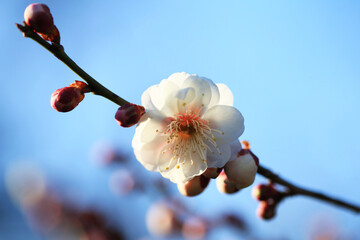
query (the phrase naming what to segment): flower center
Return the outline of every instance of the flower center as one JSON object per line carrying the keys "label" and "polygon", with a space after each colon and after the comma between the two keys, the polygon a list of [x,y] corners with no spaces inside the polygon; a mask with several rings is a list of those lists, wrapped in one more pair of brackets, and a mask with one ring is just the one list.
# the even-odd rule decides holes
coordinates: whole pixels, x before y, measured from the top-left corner
{"label": "flower center", "polygon": [[168,118],[169,122],[162,133],[167,134],[167,146],[162,153],[164,155],[167,151],[172,156],[167,167],[164,170],[168,170],[173,161],[176,161],[176,169],[179,169],[181,165],[188,163],[194,166],[194,161],[200,159],[206,164],[206,154],[208,149],[213,154],[215,155],[214,148],[220,156],[222,154],[219,149],[213,132],[218,132],[224,135],[224,133],[216,129],[211,129],[209,122],[200,117],[200,108],[196,111],[187,110],[183,113],[179,113],[175,115],[175,118],[171,117]]}

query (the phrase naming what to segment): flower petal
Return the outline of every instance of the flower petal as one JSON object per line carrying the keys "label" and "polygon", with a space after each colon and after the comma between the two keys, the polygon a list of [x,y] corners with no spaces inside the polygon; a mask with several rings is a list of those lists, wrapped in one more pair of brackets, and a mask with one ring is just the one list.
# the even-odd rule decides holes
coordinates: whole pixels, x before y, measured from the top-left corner
{"label": "flower petal", "polygon": [[137,159],[144,167],[150,171],[159,171],[159,168],[157,160],[159,159],[162,149],[163,149],[166,142],[166,138],[167,137],[163,136],[162,137],[158,137],[156,138],[152,141],[147,143],[143,143],[140,145],[135,145],[134,147],[134,140],[133,142],[134,152]]}
{"label": "flower petal", "polygon": [[235,140],[240,137],[244,130],[244,119],[241,113],[235,108],[230,106],[220,105],[216,105],[208,110],[202,117],[209,122],[211,128],[218,130],[220,132],[213,131],[214,136],[219,140],[228,141],[226,142],[231,142]]}
{"label": "flower petal", "polygon": [[186,107],[192,109],[190,110],[196,111],[200,108],[205,107],[210,103],[212,96],[211,88],[209,83],[205,80],[202,80],[199,76],[195,75],[192,75],[186,79],[185,80],[182,85],[181,88],[193,88],[194,90],[195,96],[191,98],[191,102],[186,102]]}
{"label": "flower petal", "polygon": [[190,160],[188,158],[183,166],[182,164],[182,169],[186,178],[182,181],[187,181],[191,179],[196,176],[201,175],[207,168],[207,162],[202,159],[200,154],[196,153],[191,153]]}
{"label": "flower petal", "polygon": [[217,140],[218,145],[218,149],[213,146],[209,147],[211,148],[207,153],[207,163],[209,168],[222,168],[230,159],[231,155],[231,151],[230,146],[229,144],[225,142],[222,144],[220,144]]}
{"label": "flower petal", "polygon": [[177,85],[181,86],[185,80],[186,79],[191,76],[190,74],[183,72],[177,72],[179,73],[175,73],[169,76],[167,80],[177,84]]}
{"label": "flower petal", "polygon": [[177,159],[170,160],[174,156],[168,151],[169,153],[165,152],[165,153],[161,155],[158,163],[160,172],[163,177],[167,178],[171,181],[175,183],[185,182],[188,181],[194,177],[202,174],[206,170],[207,166],[206,162],[202,161],[201,156],[196,153],[190,153],[185,157],[178,162]]}
{"label": "flower petal", "polygon": [[150,87],[142,94],[142,98],[141,101],[146,110],[151,109],[161,109],[163,105],[163,99],[156,97],[160,95],[160,90],[158,85],[154,85]]}
{"label": "flower petal", "polygon": [[135,134],[133,140],[133,145],[144,143],[151,141],[162,132],[165,126],[165,116],[161,115],[161,112],[154,110],[149,110],[149,111],[145,113],[137,127],[135,131]]}
{"label": "flower petal", "polygon": [[169,116],[173,116],[174,114],[178,113],[178,107],[177,102],[178,104],[178,99],[176,96],[178,92],[179,88],[179,87],[176,83],[169,81],[165,81],[163,80],[160,85],[161,90],[161,94],[159,97],[163,96],[162,97],[164,100],[164,104],[162,108],[161,107],[161,112],[165,115]]}
{"label": "flower petal", "polygon": [[223,84],[216,84],[219,90],[220,95],[220,99],[218,104],[220,105],[224,105],[233,106],[233,96],[232,92],[228,87],[227,85]]}
{"label": "flower petal", "polygon": [[207,78],[203,77],[201,77],[201,79],[207,81],[211,89],[211,99],[207,107],[209,108],[215,105],[219,104],[220,94],[218,86],[211,80]]}

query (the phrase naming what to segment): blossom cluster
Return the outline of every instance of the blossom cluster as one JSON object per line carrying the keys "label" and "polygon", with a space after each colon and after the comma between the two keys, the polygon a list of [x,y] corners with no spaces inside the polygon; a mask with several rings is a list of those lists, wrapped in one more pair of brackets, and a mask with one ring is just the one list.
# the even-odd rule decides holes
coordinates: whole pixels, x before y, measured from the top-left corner
{"label": "blossom cluster", "polygon": [[183,188],[183,184],[200,179],[197,185],[206,187],[207,183],[199,178],[209,169],[217,169],[218,173],[214,177],[220,174],[218,170],[223,168],[228,178],[227,184],[239,189],[249,186],[254,180],[258,164],[257,158],[250,154],[241,154],[241,145],[238,139],[244,131],[244,119],[240,111],[233,107],[233,96],[231,90],[224,84],[215,84],[212,80],[183,72],[173,74],[167,79],[162,80],[160,84],[152,86],[145,91],[142,97],[142,103],[146,112],[142,117],[136,129],[132,144],[136,156],[139,162],[148,170],[160,172],[162,176],[179,185],[179,189]]}

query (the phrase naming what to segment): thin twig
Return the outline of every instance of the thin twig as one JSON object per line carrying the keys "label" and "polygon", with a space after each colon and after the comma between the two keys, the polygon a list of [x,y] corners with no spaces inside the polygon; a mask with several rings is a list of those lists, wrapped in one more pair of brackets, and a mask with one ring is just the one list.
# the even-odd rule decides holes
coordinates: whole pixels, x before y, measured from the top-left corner
{"label": "thin twig", "polygon": [[310,190],[305,189],[295,185],[282,178],[268,169],[260,165],[258,169],[257,173],[269,179],[274,183],[287,187],[289,195],[287,196],[302,195],[310,197],[324,201],[339,206],[346,208],[353,211],[357,213],[360,213],[360,206],[355,205],[336,198],[325,195],[325,194]]}
{"label": "thin twig", "polygon": [[55,44],[55,43],[51,44],[46,41],[24,23],[24,26],[20,24],[16,24],[17,28],[22,32],[24,36],[32,39],[38,43],[53,54],[79,76],[88,83],[89,86],[92,90],[94,94],[102,96],[119,105],[123,105],[129,103],[129,102],[120,97],[108,89],[98,82],[88,74],[81,68],[66,54],[62,45]]}

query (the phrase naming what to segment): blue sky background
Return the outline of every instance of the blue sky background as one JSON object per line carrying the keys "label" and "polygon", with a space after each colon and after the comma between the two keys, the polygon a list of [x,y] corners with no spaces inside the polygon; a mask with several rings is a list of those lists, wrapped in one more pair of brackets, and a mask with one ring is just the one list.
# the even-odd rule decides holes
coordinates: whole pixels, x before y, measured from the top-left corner
{"label": "blue sky background", "polygon": [[[228,85],[234,93],[234,105],[244,114],[246,129],[241,139],[249,140],[261,163],[290,180],[303,186],[323,191],[360,204],[359,180],[360,90],[360,2],[356,1],[183,1],[64,1],[42,1],[50,7],[67,53],[86,71],[105,86],[131,102],[140,103],[142,92],[175,72],[195,73]],[[107,184],[109,172],[96,166],[88,160],[91,146],[100,139],[111,141],[132,155],[131,140],[135,129],[122,129],[113,119],[118,106],[101,97],[90,95],[72,112],[65,114],[58,113],[50,107],[50,96],[53,91],[69,84],[79,78],[64,65],[32,40],[23,38],[13,23],[23,21],[23,11],[31,1],[3,1],[0,19],[0,66],[2,75],[0,93],[0,173],[3,177],[6,169],[13,163],[24,159],[38,164],[51,179],[61,182],[68,195],[78,196],[85,204],[94,203],[112,213],[127,214],[126,209],[132,211],[128,224],[136,227],[138,231],[132,238],[148,235],[143,218],[149,202],[134,197],[131,202],[111,194]],[[234,210],[244,214],[258,235],[270,238],[301,239],[308,238],[315,220],[324,218],[337,224],[341,232],[359,235],[359,216],[349,211],[303,197],[295,197],[282,203],[274,220],[266,223],[255,216],[256,203],[250,196],[250,188],[235,195],[227,196],[218,193],[213,182],[201,196],[185,200],[198,212]],[[39,239],[30,231],[18,209],[8,198],[5,186],[0,183],[0,239],[24,239],[21,234],[25,234],[27,239]],[[256,183],[265,180],[259,176]],[[221,236],[228,236],[226,231]]]}

